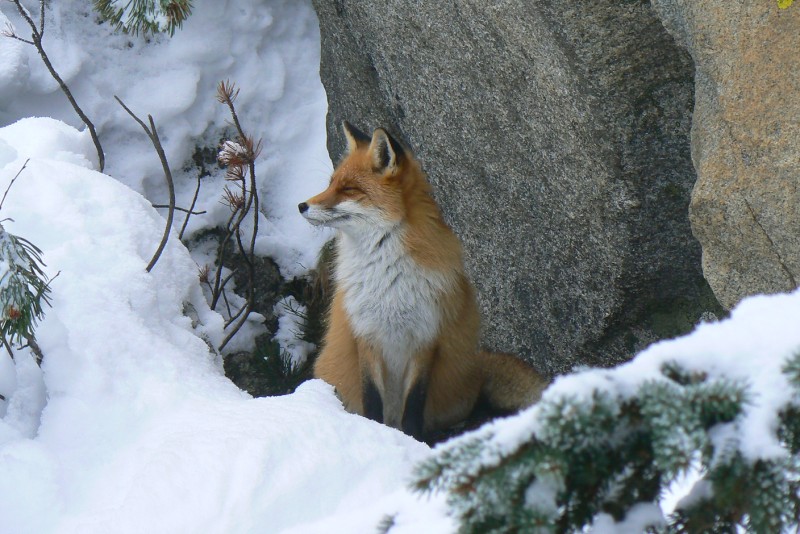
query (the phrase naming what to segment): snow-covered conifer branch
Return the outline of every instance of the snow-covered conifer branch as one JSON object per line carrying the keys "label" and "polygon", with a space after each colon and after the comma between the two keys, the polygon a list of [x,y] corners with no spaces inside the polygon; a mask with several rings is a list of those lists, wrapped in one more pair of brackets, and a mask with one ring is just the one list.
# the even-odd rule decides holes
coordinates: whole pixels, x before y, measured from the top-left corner
{"label": "snow-covered conifer branch", "polygon": [[[775,359],[764,364],[762,384],[792,388],[769,405],[769,415],[756,405],[766,393],[745,380],[730,377],[716,369],[669,360],[662,362],[659,373],[632,386],[622,370],[606,371],[605,387],[589,386],[590,394],[551,393],[537,406],[512,421],[495,423],[439,447],[432,458],[418,468],[417,490],[446,492],[452,513],[459,518],[463,532],[509,531],[526,532],[582,532],[603,516],[622,523],[635,508],[651,510],[640,530],[663,532],[732,532],[738,529],[754,533],[784,532],[797,527],[800,510],[800,354],[799,350],[784,365]],[[668,518],[659,513],[658,499],[672,482],[699,462],[699,481]],[[753,424],[751,412],[773,419],[772,436],[748,435],[747,426]]]}
{"label": "snow-covered conifer branch", "polygon": [[192,0],[94,0],[95,8],[102,16],[116,26],[118,30],[134,34],[167,32],[171,37],[192,12]]}

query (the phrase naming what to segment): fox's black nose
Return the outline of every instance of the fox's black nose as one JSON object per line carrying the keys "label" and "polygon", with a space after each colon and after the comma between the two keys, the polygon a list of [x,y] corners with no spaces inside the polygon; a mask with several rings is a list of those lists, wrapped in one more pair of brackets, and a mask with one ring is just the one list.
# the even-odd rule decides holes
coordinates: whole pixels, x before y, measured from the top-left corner
{"label": "fox's black nose", "polygon": [[306,212],[308,209],[308,204],[305,202],[303,202],[298,205],[299,212],[301,213],[301,214]]}

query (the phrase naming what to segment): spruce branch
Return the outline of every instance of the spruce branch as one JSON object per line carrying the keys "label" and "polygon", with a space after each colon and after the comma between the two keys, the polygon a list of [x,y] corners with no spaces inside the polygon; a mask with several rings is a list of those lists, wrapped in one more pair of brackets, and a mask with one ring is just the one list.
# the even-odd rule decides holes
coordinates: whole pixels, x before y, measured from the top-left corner
{"label": "spruce branch", "polygon": [[730,532],[738,530],[755,533],[784,532],[796,527],[800,516],[800,421],[800,352],[784,368],[796,395],[780,415],[777,435],[786,447],[787,455],[755,460],[745,458],[737,442],[712,439],[714,433],[741,435],[737,425],[751,396],[749,385],[721,376],[710,378],[704,370],[687,370],[673,361],[662,366],[662,376],[643,382],[635,393],[620,395],[598,389],[590,396],[553,396],[542,401],[534,410],[530,434],[518,434],[512,447],[496,439],[496,430],[490,427],[446,444],[416,470],[418,491],[445,491],[451,514],[459,519],[461,532],[583,532],[599,514],[609,514],[616,521],[622,521],[634,505],[657,502],[661,493],[693,463],[700,461],[701,477],[692,493],[662,525],[657,520],[647,532]]}
{"label": "spruce branch", "polygon": [[94,125],[78,104],[69,88],[57,72],[45,50],[42,42],[45,28],[45,0],[40,0],[39,27],[35,23],[32,16],[19,0],[9,0],[15,5],[19,13],[31,28],[31,39],[27,40],[18,36],[10,25],[2,32],[4,36],[9,37],[34,46],[37,50],[43,62],[51,75],[67,98],[75,111],[88,129],[92,140],[97,152],[100,173],[104,171],[105,159],[103,150]]}
{"label": "spruce branch", "polygon": [[125,105],[123,101],[115,95],[114,97],[123,108],[142,128],[152,143],[156,151],[162,166],[168,188],[169,194],[168,214],[163,235],[158,247],[152,258],[146,268],[146,272],[150,272],[159,259],[168,241],[173,221],[176,201],[174,183],[167,159],[158,135],[156,127],[152,116],[148,114],[149,127]]}

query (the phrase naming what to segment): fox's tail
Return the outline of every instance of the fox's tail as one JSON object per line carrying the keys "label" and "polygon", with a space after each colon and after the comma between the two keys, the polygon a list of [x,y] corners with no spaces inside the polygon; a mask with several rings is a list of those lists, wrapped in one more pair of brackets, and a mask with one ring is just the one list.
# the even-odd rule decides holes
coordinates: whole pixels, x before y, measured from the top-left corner
{"label": "fox's tail", "polygon": [[544,389],[549,385],[550,381],[538,373],[525,362],[510,354],[483,351],[480,353],[482,366],[486,371],[482,392],[482,396],[493,409],[512,412],[528,407],[539,400]]}

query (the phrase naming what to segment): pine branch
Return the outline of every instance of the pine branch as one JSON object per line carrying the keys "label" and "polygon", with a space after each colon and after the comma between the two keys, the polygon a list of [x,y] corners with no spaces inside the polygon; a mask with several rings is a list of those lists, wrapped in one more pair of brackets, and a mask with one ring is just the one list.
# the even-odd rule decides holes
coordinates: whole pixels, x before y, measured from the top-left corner
{"label": "pine branch", "polygon": [[[228,81],[221,81],[218,86],[217,99],[228,107],[238,134],[238,145],[245,150],[241,151],[223,150],[220,159],[226,162],[234,170],[233,177],[241,180],[242,194],[246,199],[246,203],[235,226],[235,233],[238,247],[247,264],[248,270],[248,276],[247,303],[241,316],[221,344],[219,350],[223,348],[245,323],[254,307],[255,267],[253,262],[256,237],[258,232],[258,218],[260,210],[255,170],[255,162],[261,150],[261,141],[255,142],[244,131],[239,120],[234,103],[239,93],[239,89],[232,83]],[[239,231],[241,223],[252,207],[253,211],[253,225],[250,242],[247,248],[243,245]],[[250,185],[249,192],[245,186],[244,173],[244,163],[248,170]]]}

